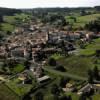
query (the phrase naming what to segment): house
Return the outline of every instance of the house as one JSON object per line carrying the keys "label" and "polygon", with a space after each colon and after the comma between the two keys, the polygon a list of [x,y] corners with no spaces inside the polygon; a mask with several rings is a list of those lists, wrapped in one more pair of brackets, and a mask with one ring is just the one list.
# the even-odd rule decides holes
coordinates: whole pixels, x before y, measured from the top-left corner
{"label": "house", "polygon": [[24,84],[24,82],[27,78],[27,74],[23,73],[22,73],[20,75],[19,73],[18,79],[23,82],[21,83]]}
{"label": "house", "polygon": [[24,32],[24,28],[20,27],[19,27],[15,29],[14,33],[19,34]]}
{"label": "house", "polygon": [[93,32],[87,32],[86,35],[87,42],[88,41],[92,39],[97,37],[95,33]]}
{"label": "house", "polygon": [[4,58],[7,54],[5,50],[5,47],[4,46],[0,46],[0,58]]}
{"label": "house", "polygon": [[99,31],[96,35],[99,39],[100,37],[100,33]]}
{"label": "house", "polygon": [[46,75],[45,76],[38,78],[37,79],[38,82],[41,83],[48,82],[46,81],[50,80],[50,77]]}
{"label": "house", "polygon": [[32,81],[29,77],[27,72],[22,72],[24,73],[19,74],[18,78],[21,82],[22,80],[22,84],[32,84]]}
{"label": "house", "polygon": [[31,64],[30,69],[30,70],[33,74],[35,77],[36,78],[41,78],[39,77],[43,76],[42,64],[41,66],[41,64],[33,63],[35,64]]}
{"label": "house", "polygon": [[11,50],[11,55],[14,57],[24,57],[24,53],[23,49],[14,49],[16,50]]}
{"label": "house", "polygon": [[57,49],[55,48],[46,48],[42,50],[44,54],[49,55],[47,54],[52,54],[57,52]]}
{"label": "house", "polygon": [[25,58],[26,59],[29,55],[29,54],[26,48],[24,47],[19,46],[17,47],[18,46],[11,48],[10,52],[9,52],[11,56],[11,57],[18,58]]}
{"label": "house", "polygon": [[100,94],[100,84],[93,84],[93,89],[94,87],[95,92],[99,92]]}
{"label": "house", "polygon": [[85,92],[89,92],[93,87],[92,84],[88,84],[90,83],[87,84],[79,90],[77,94],[79,94],[79,95]]}
{"label": "house", "polygon": [[67,83],[65,87],[64,89],[63,87],[63,91],[66,91],[64,92],[69,91],[73,91],[74,87],[73,84],[69,83]]}

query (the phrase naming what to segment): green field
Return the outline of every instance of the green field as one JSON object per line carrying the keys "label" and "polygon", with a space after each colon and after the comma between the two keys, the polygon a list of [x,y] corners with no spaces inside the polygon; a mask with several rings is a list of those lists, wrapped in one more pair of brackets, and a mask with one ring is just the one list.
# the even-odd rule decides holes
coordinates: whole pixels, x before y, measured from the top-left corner
{"label": "green field", "polygon": [[30,15],[28,15],[23,13],[21,14],[16,14],[13,16],[4,16],[3,18],[4,22],[2,23],[1,24],[1,30],[5,32],[9,31],[12,32],[15,28],[16,26],[21,24],[22,23],[26,22],[30,20]]}
{"label": "green field", "polygon": [[90,14],[92,15],[81,16],[77,15],[79,16],[75,16],[77,20],[76,22],[72,21],[74,20],[69,18],[72,16],[68,16],[64,17],[66,18],[66,22],[67,21],[72,24],[73,24],[73,28],[85,27],[84,26],[85,24],[90,22],[98,18],[99,16],[100,18],[100,14]]}
{"label": "green field", "polygon": [[16,85],[16,82],[12,81],[8,82],[6,84],[13,92],[19,96],[23,96],[24,95],[28,92],[29,92],[32,87],[32,85],[26,84],[21,84],[23,83],[19,84],[17,83]]}
{"label": "green field", "polygon": [[90,69],[92,66],[93,68],[93,65],[91,61],[91,59],[84,57],[79,57],[75,56],[77,57],[72,57],[64,59],[60,59],[58,60],[60,64],[64,66],[68,73],[77,74],[75,75],[83,76],[87,76],[87,72],[89,68]]}
{"label": "green field", "polygon": [[[98,63],[96,63],[98,64],[94,64],[94,62],[96,58],[94,57],[96,50],[100,49],[100,38],[97,39],[94,39],[92,43],[91,44],[87,44],[86,48],[84,49],[80,49],[79,51],[79,55],[84,55],[84,57],[82,56],[71,56],[67,57],[67,58],[62,56],[58,54],[55,54],[51,56],[53,58],[58,61],[56,62],[60,65],[63,65],[66,70],[66,72],[62,73],[63,72],[56,71],[53,69],[54,68],[50,66],[50,68],[49,70],[48,68],[48,66],[46,70],[48,69],[48,71],[50,72],[51,69],[51,73],[56,73],[54,74],[60,75],[65,74],[66,77],[67,73],[69,77],[70,76],[70,77],[74,76],[74,75],[83,77],[87,77],[88,73],[87,75],[88,70],[94,68],[94,66],[97,65],[99,68],[99,59],[97,59]],[[73,74],[72,75],[72,76],[69,75],[69,74]]]}
{"label": "green field", "polygon": [[[50,66],[49,68],[51,69],[48,69],[48,71],[51,71],[51,73],[57,73],[55,74],[60,75],[65,74],[63,75],[68,76],[72,78],[72,77],[75,78],[75,77],[80,79],[82,79],[78,77],[83,77],[83,80],[86,76],[87,78],[87,73],[89,69],[94,67],[93,63],[91,58],[87,57],[89,58],[86,57],[76,56],[71,56],[69,57],[65,58],[67,57],[62,57],[58,59],[57,58],[57,63],[60,65],[64,66],[64,67],[66,70],[66,72],[60,72],[53,69],[54,68]],[[47,68],[49,67],[47,67],[43,68],[46,70],[46,68]]]}
{"label": "green field", "polygon": [[80,51],[80,55],[86,55],[87,56],[95,54],[95,51],[99,49],[100,49],[100,38],[93,40],[93,42],[92,43],[87,45],[85,49],[81,49]]}
{"label": "green field", "polygon": [[57,53],[54,54],[50,57],[53,58],[56,60],[63,58],[63,56],[59,54],[55,54]]}
{"label": "green field", "polygon": [[25,68],[23,64],[19,64],[10,69],[10,71],[14,74],[22,72]]}
{"label": "green field", "polygon": [[29,15],[23,13],[21,14],[16,14],[13,16],[4,16],[4,21],[10,24],[14,24],[18,21],[24,22],[22,21],[27,20],[30,18]]}
{"label": "green field", "polygon": [[10,31],[10,32],[14,30],[14,26],[8,23],[2,23],[1,25],[2,29],[1,27],[2,31],[6,32],[9,31]]}
{"label": "green field", "polygon": [[19,100],[19,98],[17,94],[16,94],[11,90],[4,84],[0,84],[0,100]]}
{"label": "green field", "polygon": [[98,93],[92,96],[93,100],[99,100],[100,96],[100,94]]}

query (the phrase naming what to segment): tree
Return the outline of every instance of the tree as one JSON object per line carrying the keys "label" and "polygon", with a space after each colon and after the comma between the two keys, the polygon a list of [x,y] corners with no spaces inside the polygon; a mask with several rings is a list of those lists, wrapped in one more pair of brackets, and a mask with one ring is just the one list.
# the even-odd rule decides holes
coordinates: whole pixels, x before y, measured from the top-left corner
{"label": "tree", "polygon": [[22,97],[21,100],[32,100],[31,96],[29,94],[25,94],[27,95],[24,95],[23,99]]}
{"label": "tree", "polygon": [[59,65],[57,67],[56,65],[56,70],[63,72],[65,72],[67,70],[63,67],[65,66]]}
{"label": "tree", "polygon": [[44,43],[41,43],[40,46],[43,50],[46,46]]}
{"label": "tree", "polygon": [[89,23],[85,25],[85,28],[90,31],[99,32],[100,30],[100,18],[99,18],[95,20],[90,22]]}
{"label": "tree", "polygon": [[0,16],[0,23],[3,22],[3,18],[4,17]]}
{"label": "tree", "polygon": [[33,58],[32,51],[32,47],[30,45],[29,55],[28,60],[32,60]]}
{"label": "tree", "polygon": [[79,41],[79,45],[81,49],[85,49],[86,46],[84,42],[83,41]]}
{"label": "tree", "polygon": [[48,63],[49,63],[50,66],[56,66],[57,64],[56,60],[54,58],[50,58]]}
{"label": "tree", "polygon": [[86,100],[86,96],[85,93],[82,93],[79,98],[79,100]]}
{"label": "tree", "polygon": [[80,16],[84,16],[88,14],[87,13],[85,10],[81,10],[80,14],[82,15]]}
{"label": "tree", "polygon": [[65,19],[64,16],[63,16],[59,14],[48,14],[48,15],[43,17],[42,20],[43,23],[48,23],[52,25],[56,25],[54,26],[59,27],[60,26],[61,27],[66,25],[67,24]]}
{"label": "tree", "polygon": [[27,69],[29,69],[31,64],[29,61],[26,61],[25,60],[24,65],[26,68]]}
{"label": "tree", "polygon": [[76,17],[71,16],[70,19],[72,19],[75,23],[77,21]]}
{"label": "tree", "polygon": [[58,95],[53,95],[53,100],[60,100]]}
{"label": "tree", "polygon": [[89,95],[92,96],[95,92],[93,88],[91,88],[89,92]]}
{"label": "tree", "polygon": [[65,87],[66,83],[69,82],[70,79],[65,77],[61,77],[60,82],[60,84],[58,84],[62,87]]}
{"label": "tree", "polygon": [[46,58],[46,56],[44,52],[43,51],[39,51],[37,52],[37,56],[36,60],[39,61],[44,60],[42,59]]}
{"label": "tree", "polygon": [[95,52],[96,57],[100,57],[100,50],[96,50],[96,54]]}
{"label": "tree", "polygon": [[0,39],[1,41],[4,37],[4,34],[1,30],[0,32]]}
{"label": "tree", "polygon": [[95,6],[95,9],[98,11],[100,11],[100,6]]}
{"label": "tree", "polygon": [[9,31],[7,31],[7,35],[11,35],[11,32]]}
{"label": "tree", "polygon": [[90,68],[90,70],[88,70],[88,81],[89,83],[93,83],[93,72]]}
{"label": "tree", "polygon": [[99,80],[100,76],[99,75],[99,71],[97,66],[95,66],[93,70],[93,74],[96,80]]}
{"label": "tree", "polygon": [[72,98],[70,94],[68,97],[67,95],[67,100],[72,100]]}
{"label": "tree", "polygon": [[7,71],[6,67],[8,67],[7,61],[5,61],[2,66],[2,69],[5,73]]}
{"label": "tree", "polygon": [[62,48],[62,53],[66,56],[68,56],[68,50],[65,44],[64,40],[62,40],[60,44],[61,50]]}
{"label": "tree", "polygon": [[59,85],[53,84],[51,89],[51,93],[54,95],[60,95],[60,90],[58,86]]}
{"label": "tree", "polygon": [[35,99],[36,100],[45,100],[43,99],[44,97],[44,96],[42,92],[37,92],[34,97]]}

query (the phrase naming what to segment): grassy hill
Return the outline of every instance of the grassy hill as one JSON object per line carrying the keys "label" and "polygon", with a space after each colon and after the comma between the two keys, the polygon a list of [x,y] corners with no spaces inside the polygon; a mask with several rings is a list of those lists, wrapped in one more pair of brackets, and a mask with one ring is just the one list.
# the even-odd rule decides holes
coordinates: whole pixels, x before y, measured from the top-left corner
{"label": "grassy hill", "polygon": [[63,76],[67,76],[74,79],[81,79],[79,80],[83,79],[83,80],[87,79],[88,74],[88,70],[93,68],[94,66],[92,59],[88,57],[75,56],[72,56],[68,57],[60,57],[57,59],[56,60],[58,64],[64,66],[64,67],[66,70],[66,72],[61,72],[57,70],[54,70],[53,67],[49,66],[50,67],[44,67],[44,70],[48,71],[54,74]]}
{"label": "grassy hill", "polygon": [[92,43],[87,45],[85,49],[81,49],[80,52],[81,55],[86,55],[87,56],[95,54],[95,51],[99,49],[100,49],[100,38],[96,39],[92,42]]}
{"label": "grassy hill", "polygon": [[0,100],[19,100],[18,94],[17,96],[13,91],[12,91],[4,84],[0,84]]}
{"label": "grassy hill", "polygon": [[67,72],[72,74],[75,75],[86,77],[87,75],[87,73],[88,69],[93,68],[93,64],[90,58],[85,57],[83,58],[84,57],[73,56],[73,57],[61,59],[58,60],[59,63],[64,66],[64,67],[67,71]]}
{"label": "grassy hill", "polygon": [[14,29],[14,25],[12,25],[8,23],[2,23],[1,25],[2,29],[1,27],[2,31],[7,32],[8,31],[12,32]]}
{"label": "grassy hill", "polygon": [[84,27],[85,24],[90,22],[98,18],[99,16],[100,18],[100,14],[98,13],[99,14],[94,14],[83,16],[78,15],[76,16],[75,14],[74,18],[75,16],[77,21],[75,23],[73,19],[71,19],[71,16],[66,16],[65,19],[66,17],[66,21],[67,21],[72,24],[73,24],[73,28]]}
{"label": "grassy hill", "polygon": [[4,16],[3,18],[4,22],[2,23],[1,24],[1,30],[5,32],[9,31],[12,32],[15,28],[17,26],[27,21],[29,21],[30,17],[29,15],[22,13],[20,14],[16,14],[12,16]]}

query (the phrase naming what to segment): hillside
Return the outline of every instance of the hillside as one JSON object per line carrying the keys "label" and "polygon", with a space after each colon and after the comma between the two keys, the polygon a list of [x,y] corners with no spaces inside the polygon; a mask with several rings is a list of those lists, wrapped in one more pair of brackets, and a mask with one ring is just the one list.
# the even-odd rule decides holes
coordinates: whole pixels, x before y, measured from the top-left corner
{"label": "hillside", "polygon": [[81,16],[78,14],[74,16],[76,18],[76,22],[75,23],[73,19],[71,19],[71,16],[66,16],[65,19],[66,17],[66,21],[67,21],[73,25],[73,29],[74,28],[84,27],[84,25],[90,22],[96,20],[99,16],[100,18],[100,14],[98,12],[97,14],[93,14],[82,16]]}

